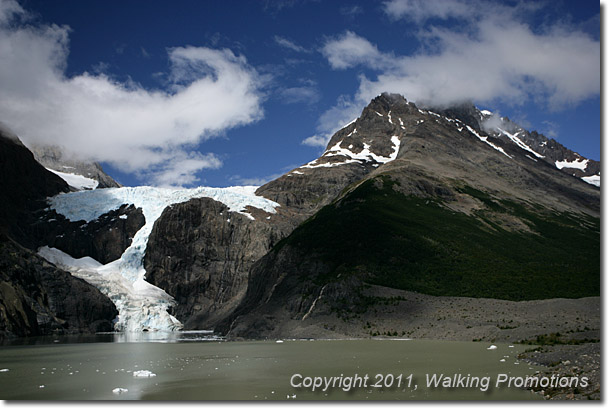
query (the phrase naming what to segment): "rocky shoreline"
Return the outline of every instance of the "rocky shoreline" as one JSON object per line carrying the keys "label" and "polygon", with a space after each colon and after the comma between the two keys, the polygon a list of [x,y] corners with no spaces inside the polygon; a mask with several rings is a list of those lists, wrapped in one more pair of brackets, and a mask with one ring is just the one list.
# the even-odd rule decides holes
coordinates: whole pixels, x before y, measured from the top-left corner
{"label": "rocky shoreline", "polygon": [[579,345],[561,345],[541,346],[525,352],[519,355],[520,359],[532,364],[544,366],[549,369],[540,375],[542,376],[574,377],[587,378],[589,384],[585,387],[577,387],[537,389],[534,390],[548,400],[601,400],[600,342],[596,343],[586,343]]}

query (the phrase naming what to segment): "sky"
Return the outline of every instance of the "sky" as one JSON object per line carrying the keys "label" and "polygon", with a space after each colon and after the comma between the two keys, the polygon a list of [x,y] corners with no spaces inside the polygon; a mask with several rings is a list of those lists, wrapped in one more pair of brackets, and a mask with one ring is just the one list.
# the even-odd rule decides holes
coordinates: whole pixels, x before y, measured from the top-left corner
{"label": "sky", "polygon": [[331,135],[358,115],[371,99],[383,92],[399,93],[417,104],[445,106],[466,101],[509,118],[528,129],[538,131],[586,157],[600,160],[600,5],[592,1],[393,0],[381,1],[263,0],[259,1],[133,0],[0,0],[0,119],[27,144],[58,144],[74,157],[101,162],[105,170],[123,185],[199,186],[261,185],[321,155]]}

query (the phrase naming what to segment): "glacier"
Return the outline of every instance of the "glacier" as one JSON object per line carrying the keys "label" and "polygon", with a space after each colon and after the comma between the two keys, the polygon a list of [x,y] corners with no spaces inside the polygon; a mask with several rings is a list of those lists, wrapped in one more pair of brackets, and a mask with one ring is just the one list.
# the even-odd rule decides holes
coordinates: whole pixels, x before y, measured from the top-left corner
{"label": "glacier", "polygon": [[251,206],[269,213],[276,213],[277,203],[255,194],[257,186],[240,186],[223,188],[201,187],[188,189],[182,188],[163,188],[142,186],[100,189],[65,193],[49,198],[50,208],[72,221],[82,220],[89,222],[110,211],[118,209],[124,204],[133,204],[136,208],[141,208],[145,218],[145,224],[134,236],[132,242],[119,259],[104,265],[88,257],[76,259],[57,249],[46,247],[40,248],[38,252],[44,258],[94,285],[114,302],[119,313],[114,329],[118,331],[136,332],[145,330],[156,331],[172,331],[181,329],[183,325],[166,311],[175,303],[170,295],[146,281],[143,259],[148,241],[155,222],[166,207],[195,198],[210,198],[225,204],[230,210],[254,219],[245,208]]}

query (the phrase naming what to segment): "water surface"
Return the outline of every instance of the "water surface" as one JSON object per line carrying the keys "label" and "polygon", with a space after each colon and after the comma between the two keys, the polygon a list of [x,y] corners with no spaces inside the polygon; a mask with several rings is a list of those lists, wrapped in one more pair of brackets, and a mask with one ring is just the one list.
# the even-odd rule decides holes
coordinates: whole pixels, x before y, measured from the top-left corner
{"label": "water surface", "polygon": [[[495,387],[497,375],[524,376],[541,369],[516,359],[516,355],[524,350],[526,346],[497,344],[497,349],[488,351],[489,343],[418,340],[298,340],[246,342],[229,342],[209,339],[210,335],[182,333],[169,338],[146,334],[147,341],[135,341],[123,335],[101,335],[74,343],[67,339],[54,338],[50,343],[0,346],[0,371],[0,390],[0,399],[9,400],[310,400],[525,400],[541,398],[528,391],[517,388]],[[484,393],[480,387],[426,388],[426,375],[491,377],[491,385]],[[290,386],[299,382],[307,383],[306,377],[336,377],[335,386],[325,390]],[[348,377],[369,377],[366,388],[361,384],[344,391]],[[141,369],[154,373],[155,377],[139,378],[132,375]],[[117,388],[128,390],[120,394],[112,393]],[[100,341],[123,341],[128,343],[105,343]],[[382,382],[374,386],[382,378]]]}

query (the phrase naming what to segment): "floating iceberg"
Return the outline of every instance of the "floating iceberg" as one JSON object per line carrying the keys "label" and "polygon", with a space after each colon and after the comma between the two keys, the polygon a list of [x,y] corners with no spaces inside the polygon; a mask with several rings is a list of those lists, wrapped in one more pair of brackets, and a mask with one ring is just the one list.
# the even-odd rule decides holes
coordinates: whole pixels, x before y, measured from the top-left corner
{"label": "floating iceberg", "polygon": [[156,374],[148,370],[140,370],[138,371],[134,371],[133,373],[133,377],[140,378],[145,378],[156,377]]}

